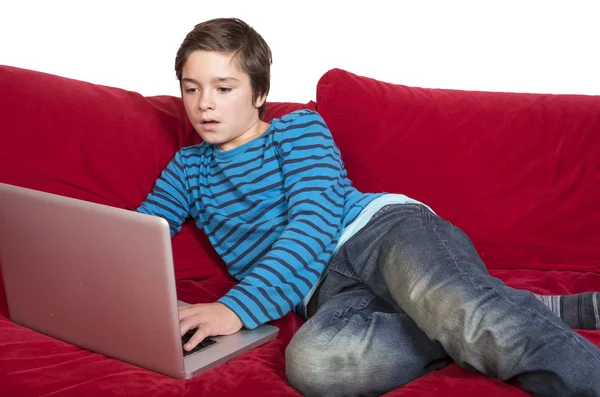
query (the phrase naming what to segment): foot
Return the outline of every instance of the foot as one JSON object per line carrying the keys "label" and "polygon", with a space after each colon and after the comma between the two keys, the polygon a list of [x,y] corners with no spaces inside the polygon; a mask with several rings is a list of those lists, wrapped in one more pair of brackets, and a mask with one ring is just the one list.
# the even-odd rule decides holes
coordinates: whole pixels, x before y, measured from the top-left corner
{"label": "foot", "polygon": [[600,293],[596,292],[588,292],[584,293],[569,295],[541,295],[535,294],[536,298],[545,304],[551,310],[567,323],[571,328],[576,329],[595,330],[600,329]]}

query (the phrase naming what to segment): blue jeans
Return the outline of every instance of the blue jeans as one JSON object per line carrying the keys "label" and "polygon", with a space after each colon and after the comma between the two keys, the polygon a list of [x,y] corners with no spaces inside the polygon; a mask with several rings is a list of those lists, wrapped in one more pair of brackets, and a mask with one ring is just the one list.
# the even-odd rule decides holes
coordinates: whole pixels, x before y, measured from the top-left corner
{"label": "blue jeans", "polygon": [[362,229],[343,245],[330,264],[328,274],[315,295],[316,311],[296,333],[286,351],[286,369],[289,382],[306,396],[325,396],[382,395],[454,360],[462,367],[504,380],[516,378],[524,388],[538,396],[600,396],[600,349],[573,331],[530,292],[511,288],[489,274],[469,239],[462,231],[420,205],[399,204],[383,207]]}

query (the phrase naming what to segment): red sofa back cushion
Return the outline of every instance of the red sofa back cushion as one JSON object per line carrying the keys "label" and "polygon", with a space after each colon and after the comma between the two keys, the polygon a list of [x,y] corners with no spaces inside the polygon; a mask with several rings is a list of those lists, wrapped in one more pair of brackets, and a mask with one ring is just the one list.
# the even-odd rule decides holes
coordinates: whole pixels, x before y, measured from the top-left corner
{"label": "red sofa back cushion", "polygon": [[124,208],[135,208],[147,193],[148,184],[152,183],[176,150],[191,139],[191,129],[183,111],[170,96],[146,98],[136,93],[24,69],[2,66],[0,70],[0,85],[2,92],[0,99],[2,138],[0,181]]}
{"label": "red sofa back cushion", "polygon": [[[0,182],[12,184],[122,208],[135,209],[143,201],[161,172],[179,148],[200,141],[188,120],[180,98],[169,96],[146,97],[134,92],[75,80],[35,71],[0,65]],[[222,273],[220,261],[204,236],[189,221],[181,233],[173,239],[176,277],[181,278],[203,278]],[[268,103],[266,120],[277,117],[296,109],[315,108],[315,103]]]}
{"label": "red sofa back cushion", "polygon": [[438,213],[466,231],[489,267],[588,270],[600,271],[600,210],[600,96],[590,96],[499,93],[417,88],[391,84],[360,76],[334,68],[320,79],[317,89],[317,109],[328,124],[341,151],[350,177],[360,190],[403,193],[428,204]]}

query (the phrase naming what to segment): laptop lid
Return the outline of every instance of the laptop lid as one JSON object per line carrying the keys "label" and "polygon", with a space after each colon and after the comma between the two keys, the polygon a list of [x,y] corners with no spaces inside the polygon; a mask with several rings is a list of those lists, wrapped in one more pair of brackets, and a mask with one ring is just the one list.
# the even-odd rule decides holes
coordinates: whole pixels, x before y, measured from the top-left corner
{"label": "laptop lid", "polygon": [[184,373],[169,229],[164,219],[139,213],[0,183],[0,258],[10,318],[16,323],[81,347],[174,377],[182,377]]}
{"label": "laptop lid", "polygon": [[232,335],[213,337],[217,342],[206,349],[183,358],[169,227],[164,219],[136,212],[0,183],[0,257],[10,317],[16,323],[72,344],[175,378],[191,377],[275,338],[280,330],[270,325],[263,325],[252,330],[242,330]]}
{"label": "laptop lid", "polygon": [[72,344],[176,378],[190,377],[276,337],[279,329],[265,324],[253,330],[243,330],[233,335],[216,338],[218,343],[183,359],[169,228],[164,219],[139,213],[0,183],[0,259],[10,317],[16,323]]}

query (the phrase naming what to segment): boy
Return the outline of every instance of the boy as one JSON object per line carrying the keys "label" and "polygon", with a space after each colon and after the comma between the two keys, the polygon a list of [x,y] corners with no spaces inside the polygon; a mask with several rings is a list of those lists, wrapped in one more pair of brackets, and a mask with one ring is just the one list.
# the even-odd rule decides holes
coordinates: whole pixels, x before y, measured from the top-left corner
{"label": "boy", "polygon": [[[286,372],[291,383],[305,395],[381,395],[453,360],[464,366],[504,380],[516,377],[526,389],[540,396],[600,395],[600,350],[568,327],[598,328],[598,294],[588,293],[565,297],[544,297],[510,288],[489,274],[466,235],[423,204],[402,195],[360,192],[353,188],[327,126],[315,111],[296,111],[268,124],[263,121],[272,53],[260,35],[238,19],[216,19],[199,24],[187,35],[177,54],[175,67],[188,117],[204,143],[179,150],[138,211],[166,218],[174,235],[190,215],[202,229],[239,283],[215,303],[194,305],[180,309],[181,332],[199,328],[184,349],[190,349],[207,336],[232,334],[244,326],[250,328],[281,317],[293,309],[307,319],[286,350]],[[567,324],[549,310],[550,300],[561,300],[564,312],[580,307],[575,323]]]}

